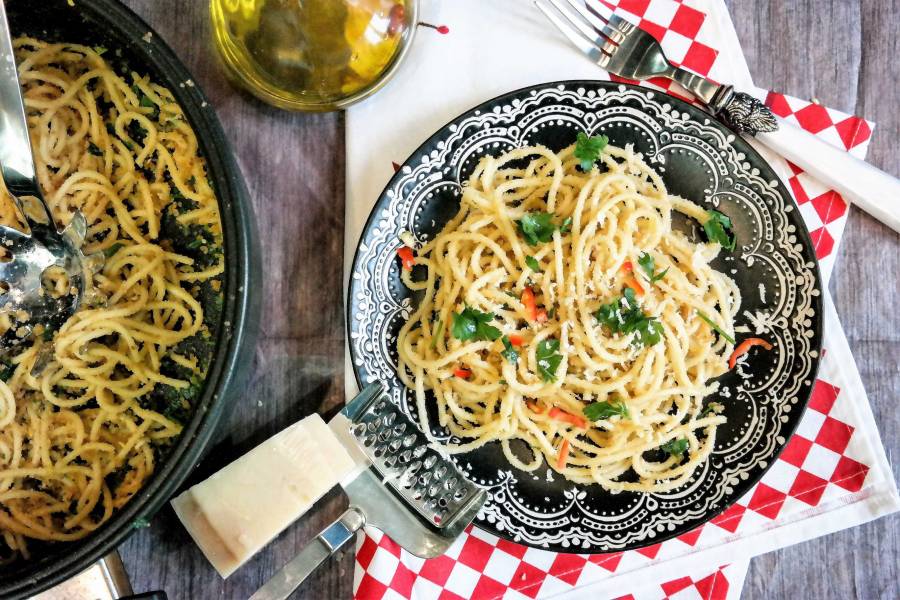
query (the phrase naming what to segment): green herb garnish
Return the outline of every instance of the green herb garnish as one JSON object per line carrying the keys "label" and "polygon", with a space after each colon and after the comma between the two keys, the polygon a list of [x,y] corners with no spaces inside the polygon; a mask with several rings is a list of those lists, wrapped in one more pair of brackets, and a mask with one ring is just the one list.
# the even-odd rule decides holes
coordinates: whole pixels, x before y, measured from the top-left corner
{"label": "green herb garnish", "polygon": [[684,438],[678,438],[665,443],[660,448],[671,456],[675,457],[679,457],[685,453],[689,446],[688,440]]}
{"label": "green herb garnish", "polygon": [[557,227],[552,223],[553,213],[527,212],[522,218],[516,222],[519,231],[527,243],[531,246],[535,246],[539,243],[544,243],[551,240],[553,232]]}
{"label": "green herb garnish", "polygon": [[705,407],[704,407],[699,416],[704,417],[708,416],[711,414],[720,414],[724,409],[724,405],[718,402],[711,402]]}
{"label": "green herb garnish", "polygon": [[434,333],[432,339],[430,343],[430,348],[435,349],[438,341],[442,334],[444,321],[439,321]]}
{"label": "green herb garnish", "polygon": [[628,409],[624,402],[620,400],[616,400],[612,402],[608,401],[595,402],[587,406],[583,409],[583,413],[586,418],[591,421],[595,421],[603,419],[607,419],[614,416],[620,416],[627,419],[630,415]]}
{"label": "green herb garnish", "polygon": [[503,336],[501,340],[505,349],[501,353],[506,360],[512,364],[516,364],[518,360],[519,356],[518,352],[514,348],[511,342],[507,336]]}
{"label": "green herb garnish", "polygon": [[638,259],[638,263],[647,275],[650,282],[654,283],[662,279],[668,272],[669,268],[659,273],[654,274],[655,268],[655,260],[653,256],[648,253],[642,253]]}
{"label": "green herb garnish", "polygon": [[565,234],[570,233],[573,220],[571,216],[565,218],[559,229],[561,234]]}
{"label": "green herb garnish", "polygon": [[116,242],[108,248],[103,251],[106,258],[110,258],[115,254],[122,248],[125,246],[122,243]]}
{"label": "green herb garnish", "polygon": [[525,261],[527,265],[532,271],[537,272],[542,272],[540,265],[536,259],[532,256],[526,256]]}
{"label": "green herb garnish", "polygon": [[98,146],[91,142],[89,142],[88,147],[88,151],[90,155],[97,156],[103,156],[103,152]]}
{"label": "green herb garnish", "polygon": [[603,135],[595,136],[588,136],[583,132],[579,132],[577,135],[574,157],[580,160],[580,167],[582,171],[586,172],[591,170],[594,164],[599,158],[602,152],[608,143],[608,137]]}
{"label": "green herb garnish", "polygon": [[8,382],[12,377],[16,369],[16,365],[12,364],[8,364],[4,362],[0,362],[0,367],[3,367],[0,370],[0,379],[4,382]]}
{"label": "green herb garnish", "polygon": [[646,347],[658,343],[662,338],[662,324],[656,319],[645,315],[638,306],[635,293],[631,288],[625,288],[622,297],[615,301],[600,307],[594,316],[607,329],[612,333],[628,334],[637,332],[637,342]]}
{"label": "green herb garnish", "polygon": [[452,313],[452,319],[451,332],[454,337],[462,341],[475,340],[486,340],[493,341],[497,339],[501,336],[500,330],[488,324],[496,316],[490,313],[483,313],[467,306],[461,313]]}
{"label": "green herb garnish", "polygon": [[563,357],[557,352],[559,348],[559,340],[552,338],[548,338],[540,342],[536,351],[536,355],[539,372],[545,382],[551,382],[556,380],[556,372]]}
{"label": "green herb garnish", "polygon": [[107,48],[103,46],[95,46],[91,49],[93,49],[97,55],[102,55],[108,51],[108,48]]}
{"label": "green herb garnish", "polygon": [[736,239],[731,231],[732,223],[730,218],[722,213],[715,210],[707,210],[707,220],[703,224],[703,228],[708,240],[719,244],[725,249],[730,251],[735,249]]}
{"label": "green herb garnish", "polygon": [[733,345],[736,343],[734,338],[728,334],[720,327],[706,315],[697,309],[696,313],[702,319],[721,336]]}

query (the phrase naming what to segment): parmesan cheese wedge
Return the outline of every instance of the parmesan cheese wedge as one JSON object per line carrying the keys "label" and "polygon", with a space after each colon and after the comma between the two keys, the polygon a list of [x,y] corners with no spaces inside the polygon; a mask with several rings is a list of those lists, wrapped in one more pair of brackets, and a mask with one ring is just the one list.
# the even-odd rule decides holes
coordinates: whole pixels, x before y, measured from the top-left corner
{"label": "parmesan cheese wedge", "polygon": [[177,515],[209,561],[225,579],[294,521],[304,514],[316,501],[358,467],[339,439],[318,415],[313,414],[276,435],[171,501]]}

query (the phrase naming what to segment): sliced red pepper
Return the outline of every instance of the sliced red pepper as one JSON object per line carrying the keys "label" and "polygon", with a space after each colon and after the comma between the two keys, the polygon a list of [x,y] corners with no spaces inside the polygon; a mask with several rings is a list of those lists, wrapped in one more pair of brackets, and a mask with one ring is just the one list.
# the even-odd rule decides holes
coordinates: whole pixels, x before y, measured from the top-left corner
{"label": "sliced red pepper", "polygon": [[457,367],[454,371],[454,376],[464,379],[468,379],[472,374],[471,370],[463,367]]}
{"label": "sliced red pepper", "polygon": [[633,272],[633,265],[631,261],[626,261],[622,264],[621,269],[622,271],[628,273]]}
{"label": "sliced red pepper", "polygon": [[564,438],[560,446],[556,462],[556,469],[562,469],[566,462],[569,452],[570,446],[568,438]]}
{"label": "sliced red pepper", "polygon": [[545,309],[541,308],[542,309],[538,309],[535,319],[536,323],[545,323],[548,319],[548,314]]}
{"label": "sliced red pepper", "polygon": [[398,249],[397,253],[402,263],[403,268],[408,271],[411,271],[415,262],[415,258],[412,249],[407,246],[403,246]]}
{"label": "sliced red pepper", "polygon": [[577,427],[584,428],[586,429],[588,425],[587,421],[581,416],[571,414],[556,407],[552,407],[548,415],[550,418],[571,424]]}
{"label": "sliced red pepper", "polygon": [[527,317],[531,321],[536,321],[538,317],[538,310],[535,298],[534,292],[530,287],[526,287],[521,294],[521,301],[524,305]]}
{"label": "sliced red pepper", "polygon": [[629,287],[639,296],[643,295],[645,292],[643,288],[640,284],[635,277],[630,277],[625,281],[625,285]]}
{"label": "sliced red pepper", "polygon": [[542,407],[535,402],[528,400],[530,401],[526,401],[526,405],[528,409],[537,414],[541,414],[545,411]]}
{"label": "sliced red pepper", "polygon": [[747,338],[740,343],[735,349],[729,358],[728,362],[730,370],[736,366],[737,359],[749,352],[750,348],[757,345],[762,346],[767,350],[770,350],[774,347],[768,342],[761,338]]}
{"label": "sliced red pepper", "polygon": [[513,334],[508,336],[508,339],[511,345],[515,347],[520,347],[524,344],[524,340],[522,336]]}

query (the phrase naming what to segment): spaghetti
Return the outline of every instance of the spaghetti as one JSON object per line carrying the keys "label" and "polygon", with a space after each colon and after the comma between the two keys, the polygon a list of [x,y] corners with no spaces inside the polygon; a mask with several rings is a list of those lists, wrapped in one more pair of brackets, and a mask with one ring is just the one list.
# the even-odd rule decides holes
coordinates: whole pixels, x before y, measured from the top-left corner
{"label": "spaghetti", "polygon": [[[7,559],[29,556],[28,540],[67,541],[80,539],[103,524],[139,490],[154,471],[159,449],[180,435],[182,422],[199,390],[206,367],[202,347],[211,337],[214,315],[205,315],[199,297],[220,299],[223,264],[218,207],[195,136],[170,91],[133,72],[127,82],[100,56],[108,50],[73,44],[53,44],[21,37],[14,43],[39,182],[58,226],[66,225],[77,210],[85,215],[88,226],[83,250],[98,267],[90,274],[81,308],[57,331],[45,331],[6,358],[0,383],[0,539],[8,548]],[[0,223],[22,226],[15,206],[4,192],[0,202]]]}
{"label": "spaghetti", "polygon": [[709,264],[720,253],[720,243],[696,243],[671,226],[674,211],[706,224],[716,217],[730,225],[726,217],[668,193],[660,177],[632,149],[607,146],[599,157],[599,169],[588,162],[586,171],[574,145],[557,154],[541,146],[517,149],[496,157],[484,157],[464,186],[460,210],[436,237],[419,248],[413,261],[421,271],[403,269],[404,284],[423,295],[420,302],[398,336],[399,376],[414,393],[423,430],[429,431],[427,390],[436,398],[436,420],[452,438],[448,452],[466,452],[498,440],[510,464],[529,473],[546,464],[576,483],[597,483],[611,491],[662,492],[685,484],[713,450],[716,427],[725,421],[719,404],[703,402],[719,385],[712,380],[726,371],[734,345],[733,322],[741,301],[737,284]]}

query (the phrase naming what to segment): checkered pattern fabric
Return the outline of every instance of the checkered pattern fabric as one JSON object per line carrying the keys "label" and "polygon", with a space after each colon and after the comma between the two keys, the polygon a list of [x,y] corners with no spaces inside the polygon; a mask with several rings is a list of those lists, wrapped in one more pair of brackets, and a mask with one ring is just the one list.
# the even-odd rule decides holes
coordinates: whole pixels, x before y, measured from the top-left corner
{"label": "checkered pattern fabric", "polygon": [[[677,65],[718,81],[727,79],[726,74],[719,72],[725,67],[716,61],[719,52],[714,49],[715,42],[712,38],[712,29],[704,26],[707,14],[682,1],[636,0],[598,0],[614,10],[617,14],[635,24],[658,40],[663,47],[669,60]],[[666,92],[690,102],[693,98],[678,84],[664,78],[655,78],[640,84]],[[639,83],[613,75],[611,80],[632,83]]]}
{"label": "checkered pattern fabric", "polygon": [[[823,273],[831,274],[836,246],[842,234],[848,212],[848,205],[839,194],[829,189],[808,175],[795,165],[788,163],[791,174],[788,183],[809,230]],[[775,114],[813,133],[837,147],[845,149],[857,158],[864,158],[874,124],[863,119],[814,103],[776,93],[770,91],[765,102]]]}
{"label": "checkered pattern fabric", "polygon": [[[506,541],[472,527],[442,557],[426,561],[412,557],[375,529],[360,538],[357,556],[356,600],[411,599],[419,600],[469,598],[476,600],[503,598],[543,598],[703,549],[726,544],[736,536],[748,536],[777,526],[779,519],[793,520],[812,507],[838,506],[864,487],[873,460],[865,440],[855,435],[854,416],[850,401],[841,401],[841,388],[829,381],[837,366],[826,361],[799,429],[762,481],[729,509],[709,523],[674,539],[634,551],[594,555],[561,554],[530,548]],[[721,568],[702,577],[684,577],[628,594],[624,598],[725,598],[728,590],[727,572]]]}
{"label": "checkered pattern fabric", "polygon": [[[426,561],[412,557],[385,535],[375,529],[357,541],[357,564],[364,572],[355,582],[355,600],[387,600],[428,599],[451,600],[505,598],[509,600],[527,600],[554,595],[593,580],[591,572],[614,573],[621,561],[622,553],[603,555],[584,556],[549,553],[510,543],[472,527],[443,557]],[[688,575],[660,584],[654,583],[644,587],[631,585],[635,590],[620,596],[618,600],[656,600],[664,598],[679,599],[725,600],[731,588],[729,566],[723,566],[709,572]]]}
{"label": "checkered pattern fabric", "polygon": [[[716,600],[734,597],[740,592],[730,585],[728,566],[686,575],[661,584],[636,578],[622,579],[621,575],[766,531],[856,499],[868,483],[871,467],[877,462],[864,438],[858,435],[852,401],[842,396],[840,366],[828,358],[827,348],[809,407],[796,433],[763,479],[732,507],[707,524],[677,538],[638,550],[596,555],[561,554],[526,547],[501,539],[476,528],[469,528],[443,557],[425,561],[411,556],[378,530],[370,529],[358,540],[354,589],[356,600],[534,599],[548,597],[591,584],[610,582],[596,597],[619,597],[637,600],[670,598]],[[684,0],[590,0],[603,2],[659,39],[672,62],[719,80],[715,46],[705,25],[707,16]],[[828,277],[848,213],[844,199],[795,167],[785,163],[783,172],[792,174],[787,182],[813,238],[824,276]],[[770,92],[766,103],[780,116],[863,158],[873,125],[867,121],[788,96]],[[647,84],[680,96],[684,93],[667,81],[654,81]]]}

